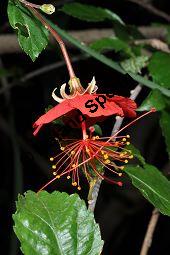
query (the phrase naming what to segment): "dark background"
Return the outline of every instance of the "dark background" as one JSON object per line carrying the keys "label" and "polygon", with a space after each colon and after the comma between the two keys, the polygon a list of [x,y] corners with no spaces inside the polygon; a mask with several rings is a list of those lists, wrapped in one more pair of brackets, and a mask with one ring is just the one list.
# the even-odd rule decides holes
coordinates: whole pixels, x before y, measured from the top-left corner
{"label": "dark background", "polygon": [[[65,66],[54,70],[23,83],[19,83],[18,79],[26,74],[39,68],[61,60],[62,58],[57,47],[51,47],[51,49],[43,52],[34,64],[26,54],[8,54],[0,56],[2,66],[10,71],[11,75],[8,77],[5,92],[0,94],[0,148],[1,152],[0,165],[1,176],[0,195],[0,228],[1,254],[6,254],[15,255],[20,254],[16,240],[12,228],[12,214],[15,210],[15,202],[18,193],[22,193],[28,190],[36,191],[51,178],[50,168],[48,160],[49,156],[58,150],[54,139],[55,129],[54,125],[49,125],[43,129],[37,137],[33,137],[32,132],[32,124],[48,105],[56,105],[51,97],[51,93],[54,88],[68,81],[69,77]],[[99,195],[95,212],[96,221],[100,224],[102,236],[105,242],[103,255],[121,255],[125,253],[133,255],[139,254],[142,243],[149,219],[153,208],[131,184],[126,177],[122,188],[105,183],[102,184]],[[159,126],[159,113],[155,113],[138,122],[127,131],[131,134],[133,144],[138,147],[148,163],[154,164],[160,169],[164,168],[167,162],[167,157],[164,143]],[[137,85],[133,80],[126,76],[120,74],[94,59],[89,58],[74,63],[75,72],[85,86],[91,79],[94,74],[101,93],[110,92],[125,96],[129,96],[129,92]],[[126,1],[116,0],[118,1],[81,1],[81,2],[103,7],[109,8],[118,14],[126,23],[140,26],[142,25],[149,26],[153,23],[165,23],[163,19],[151,14],[137,5]],[[161,215],[155,232],[152,246],[149,253],[151,255],[168,255],[170,252],[170,221],[168,217]],[[77,20],[58,12],[51,17],[55,21],[62,27],[69,30],[82,30],[88,28],[98,28],[111,27],[110,23],[105,22],[101,23],[88,23]],[[8,25],[6,11],[6,1],[1,1],[1,23],[0,28],[1,34],[10,33],[14,32]],[[46,189],[50,192],[56,189],[70,193],[76,192],[65,179],[51,185]],[[104,134],[110,135],[114,122],[114,118],[109,118],[102,126]],[[158,0],[153,3],[159,8],[166,12],[168,9],[169,0]],[[78,193],[83,199],[87,199],[88,185],[86,181],[82,176],[82,191]],[[139,105],[150,91],[145,87],[136,101]],[[70,51],[71,56],[75,56],[80,54],[79,50],[72,48]],[[60,1],[56,4],[59,6],[66,1]],[[1,77],[1,88],[4,81]],[[9,86],[13,81],[15,86]]]}

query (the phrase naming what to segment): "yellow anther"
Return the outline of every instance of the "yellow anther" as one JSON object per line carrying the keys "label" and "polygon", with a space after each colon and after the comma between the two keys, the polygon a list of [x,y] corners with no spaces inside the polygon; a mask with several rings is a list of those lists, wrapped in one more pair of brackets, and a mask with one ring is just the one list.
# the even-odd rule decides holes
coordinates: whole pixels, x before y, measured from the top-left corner
{"label": "yellow anther", "polygon": [[126,145],[130,145],[130,142],[126,142]]}
{"label": "yellow anther", "polygon": [[79,190],[81,190],[81,187],[79,186],[76,188]]}
{"label": "yellow anther", "polygon": [[99,136],[94,137],[97,139],[99,139]]}
{"label": "yellow anther", "polygon": [[130,135],[126,135],[127,138],[130,138]]}
{"label": "yellow anther", "polygon": [[93,135],[92,140],[96,140],[96,137],[94,136]]}
{"label": "yellow anther", "polygon": [[103,158],[106,159],[108,159],[108,154],[104,154]]}
{"label": "yellow anther", "polygon": [[86,147],[86,152],[89,153],[91,151],[87,148]]}
{"label": "yellow anther", "polygon": [[119,174],[117,175],[121,177],[122,175],[122,173],[117,173]]}
{"label": "yellow anther", "polygon": [[52,157],[51,156],[50,161],[53,161],[55,159]]}
{"label": "yellow anther", "polygon": [[104,151],[102,149],[101,152],[102,156],[104,153]]}
{"label": "yellow anther", "polygon": [[124,138],[121,140],[125,142],[126,140],[126,138]]}
{"label": "yellow anther", "polygon": [[60,147],[60,148],[63,152],[65,149],[65,147]]}
{"label": "yellow anther", "polygon": [[73,164],[72,166],[73,168],[76,167],[76,164]]}
{"label": "yellow anther", "polygon": [[121,158],[124,157],[124,153],[121,153],[120,156]]}
{"label": "yellow anther", "polygon": [[85,139],[88,139],[89,136],[87,135],[85,135]]}
{"label": "yellow anther", "polygon": [[56,169],[56,165],[52,165],[52,169]]}
{"label": "yellow anther", "polygon": [[120,166],[119,169],[122,170],[124,169],[124,166]]}
{"label": "yellow anther", "polygon": [[71,150],[71,155],[74,155],[75,153],[74,149],[72,152]]}
{"label": "yellow anther", "polygon": [[110,164],[111,161],[108,159],[106,161],[105,159],[105,164]]}
{"label": "yellow anther", "polygon": [[127,159],[123,162],[128,163],[128,160]]}
{"label": "yellow anther", "polygon": [[77,186],[77,182],[73,182],[72,185],[73,186]]}
{"label": "yellow anther", "polygon": [[71,177],[72,176],[67,176],[67,179],[70,179]]}
{"label": "yellow anther", "polygon": [[130,159],[134,158],[134,156],[132,155],[130,155],[129,158]]}
{"label": "yellow anther", "polygon": [[55,172],[53,172],[54,177],[57,173]]}
{"label": "yellow anther", "polygon": [[60,177],[60,175],[56,175],[56,179],[59,179]]}

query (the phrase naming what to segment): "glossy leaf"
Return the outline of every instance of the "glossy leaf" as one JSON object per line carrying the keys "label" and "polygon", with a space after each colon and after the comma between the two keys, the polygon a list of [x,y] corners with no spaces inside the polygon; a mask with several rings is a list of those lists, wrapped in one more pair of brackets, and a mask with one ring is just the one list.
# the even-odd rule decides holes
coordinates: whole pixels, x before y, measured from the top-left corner
{"label": "glossy leaf", "polygon": [[26,54],[30,56],[33,61],[37,58],[42,51],[47,46],[48,42],[48,32],[42,24],[35,18],[33,14],[18,1],[15,1],[9,0],[8,7],[8,15],[10,24],[16,31],[17,29],[18,36],[18,40],[21,47],[25,52]]}
{"label": "glossy leaf", "polygon": [[170,216],[170,183],[166,177],[155,167],[151,165],[145,164],[145,168],[143,168],[139,166],[127,166],[124,171],[128,174],[131,179],[134,186],[140,190],[144,197],[148,200],[163,214]]}
{"label": "glossy leaf", "polygon": [[157,111],[163,110],[166,106],[166,102],[165,97],[159,92],[161,91],[155,90],[151,91],[150,93],[145,99],[142,103],[137,110],[138,111],[149,111],[152,107],[156,108]]}
{"label": "glossy leaf", "polygon": [[81,20],[93,22],[100,22],[106,20],[104,19],[109,19],[109,20],[118,22],[122,24],[124,24],[120,17],[118,15],[111,11],[107,9],[102,8],[93,6],[92,5],[88,5],[75,2],[76,3],[73,3],[65,4],[60,10],[67,14],[72,16]]}
{"label": "glossy leaf", "polygon": [[162,86],[166,88],[170,88],[170,54],[161,52],[156,52],[152,57],[149,64],[148,68],[151,75],[154,81]]}
{"label": "glossy leaf", "polygon": [[101,240],[99,226],[95,222],[93,214],[87,210],[85,203],[81,200],[77,194],[69,195],[66,193],[61,193],[56,191],[50,194],[45,191],[43,191],[37,194],[29,190],[25,195],[26,196],[19,195],[17,205],[17,210],[13,217],[15,224],[14,229],[21,243],[22,252],[26,255],[35,255],[39,254],[44,255],[75,255],[79,254],[84,255],[90,254],[91,255],[100,255],[103,245],[103,241]]}
{"label": "glossy leaf", "polygon": [[96,41],[91,44],[90,47],[95,50],[101,52],[105,50],[114,50],[116,52],[123,51],[130,54],[131,52],[131,50],[127,43],[126,43],[118,38],[116,37],[112,37],[108,38],[103,38]]}
{"label": "glossy leaf", "polygon": [[166,111],[163,111],[161,114],[160,123],[163,135],[165,138],[166,145],[167,151],[169,155],[170,158],[170,113]]}

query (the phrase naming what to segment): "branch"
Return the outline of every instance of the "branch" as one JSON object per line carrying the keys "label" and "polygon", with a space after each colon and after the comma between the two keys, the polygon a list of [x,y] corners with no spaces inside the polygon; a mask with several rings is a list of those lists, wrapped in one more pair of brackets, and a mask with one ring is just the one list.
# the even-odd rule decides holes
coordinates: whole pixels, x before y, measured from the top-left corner
{"label": "branch", "polygon": [[135,3],[147,10],[152,13],[160,17],[165,19],[166,21],[170,22],[170,16],[164,12],[158,9],[151,4],[147,1],[141,0],[127,0],[127,1]]}
{"label": "branch", "polygon": [[160,215],[159,211],[156,209],[155,208],[152,212],[152,215],[149,222],[145,236],[142,246],[141,250],[140,255],[147,255],[148,253],[148,251],[152,243],[153,236],[157,223],[158,220]]}
{"label": "branch", "polygon": [[159,39],[144,39],[140,40],[135,40],[134,43],[135,45],[139,45],[143,44],[151,46],[151,47],[164,52],[169,53],[170,53],[170,50],[167,44]]}
{"label": "branch", "polygon": [[[26,82],[40,75],[51,71],[55,69],[57,69],[65,65],[65,61],[63,60],[64,61],[59,61],[55,63],[49,64],[38,69],[27,74],[22,77],[18,80],[11,83],[6,86],[3,86],[0,90],[0,94],[4,93],[8,90],[11,89],[16,86],[21,85],[21,84]],[[89,57],[86,55],[79,55],[77,56],[72,58],[72,63],[74,63],[78,61],[83,60]]]}
{"label": "branch", "polygon": [[[89,44],[95,41],[96,40],[106,37],[114,36],[115,35],[113,29],[103,28],[105,29],[89,29],[78,31],[69,31],[69,34],[74,37],[80,41],[86,43],[84,44]],[[23,52],[18,42],[17,37],[15,34],[3,34],[1,35],[0,36],[0,55],[4,54],[21,53]],[[154,39],[152,38],[164,40],[166,39],[167,32],[166,28],[160,27],[148,27],[142,26],[138,28],[145,38],[150,39]],[[50,41],[51,45],[56,45],[56,42],[52,38],[51,36]],[[65,41],[67,47],[71,48],[74,46],[70,44],[71,43]]]}
{"label": "branch", "polygon": [[[100,188],[102,181],[99,177],[98,179],[95,184],[94,183],[93,190],[91,192],[91,198],[88,202],[89,205],[88,208],[90,210],[93,212],[94,212],[98,196]],[[116,119],[114,126],[111,133],[111,136],[115,134],[120,128],[122,124],[124,118],[122,117],[117,116]],[[139,94],[142,88],[142,86],[141,85],[137,85],[134,90],[130,91],[130,99],[135,100]]]}

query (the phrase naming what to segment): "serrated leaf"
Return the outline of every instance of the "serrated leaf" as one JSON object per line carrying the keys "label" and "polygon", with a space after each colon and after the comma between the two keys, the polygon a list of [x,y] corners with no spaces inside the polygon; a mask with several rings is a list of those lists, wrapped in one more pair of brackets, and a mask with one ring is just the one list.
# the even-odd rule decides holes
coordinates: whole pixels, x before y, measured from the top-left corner
{"label": "serrated leaf", "polygon": [[166,111],[162,111],[160,120],[160,124],[162,131],[163,137],[164,135],[166,145],[167,151],[169,155],[170,158],[170,113]]}
{"label": "serrated leaf", "polygon": [[166,88],[170,88],[170,54],[161,52],[157,52],[153,54],[149,64],[148,67],[150,73],[154,81],[161,85],[162,86]]}
{"label": "serrated leaf", "polygon": [[101,52],[105,50],[113,50],[117,52],[122,51],[123,51],[129,54],[131,53],[131,50],[127,43],[126,43],[118,38],[116,37],[111,37],[107,38],[103,38],[96,41],[91,44],[90,45],[91,48],[97,51]]}
{"label": "serrated leaf", "polygon": [[15,224],[14,229],[21,243],[21,249],[25,255],[35,255],[39,254],[44,255],[79,255],[77,254],[86,255],[88,254],[93,255],[100,255],[103,245],[103,241],[101,240],[99,226],[95,222],[93,214],[87,210],[86,206],[83,200],[81,200],[77,194],[69,195],[66,193],[61,193],[56,191],[50,194],[45,191],[43,191],[37,194],[29,190],[24,196],[19,195],[17,205],[17,210],[13,217]]}
{"label": "serrated leaf", "polygon": [[144,197],[148,200],[163,214],[170,216],[170,183],[166,177],[162,175],[162,173],[155,167],[151,165],[145,164],[145,168],[143,168],[139,166],[134,167],[132,166],[126,166],[125,171],[129,176],[132,180],[133,185],[140,190]]}
{"label": "serrated leaf", "polygon": [[73,3],[65,4],[60,10],[69,15],[73,17],[77,18],[81,20],[93,22],[100,22],[106,20],[104,19],[109,19],[109,20],[118,22],[122,24],[124,24],[124,23],[118,15],[111,11],[107,9],[102,9],[104,8],[97,7],[90,5],[83,4],[75,2],[76,3]]}
{"label": "serrated leaf", "polygon": [[159,92],[161,91],[155,90],[154,90],[149,93],[151,94],[149,94],[138,108],[137,111],[148,111],[152,108],[154,107],[158,111],[163,110],[166,106],[166,102],[165,97]]}
{"label": "serrated leaf", "polygon": [[121,65],[126,72],[130,72],[134,74],[141,73],[142,68],[146,67],[148,59],[148,57],[146,56],[138,56],[140,57],[135,57],[125,60],[121,62]]}
{"label": "serrated leaf", "polygon": [[8,16],[10,24],[14,29],[18,31],[18,40],[21,47],[25,52],[26,54],[30,56],[33,61],[37,58],[42,51],[47,46],[48,42],[48,32],[42,24],[37,20],[33,14],[18,1],[15,1],[9,0],[8,5]]}

